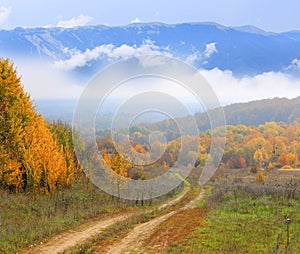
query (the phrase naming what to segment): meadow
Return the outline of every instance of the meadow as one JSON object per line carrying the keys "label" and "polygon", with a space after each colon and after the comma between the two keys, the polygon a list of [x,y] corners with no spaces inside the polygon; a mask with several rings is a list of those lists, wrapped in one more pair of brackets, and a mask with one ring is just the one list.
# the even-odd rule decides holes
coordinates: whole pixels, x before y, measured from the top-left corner
{"label": "meadow", "polygon": [[[203,208],[206,214],[200,226],[185,238],[173,243],[165,253],[299,253],[300,247],[300,181],[300,176],[299,172],[284,172],[276,170],[264,175],[264,182],[257,182],[255,177],[248,174],[246,170],[237,170],[233,176],[232,172],[229,176],[223,172],[221,174],[223,178],[216,179],[211,194]],[[224,182],[226,178],[231,178],[229,182]]]}

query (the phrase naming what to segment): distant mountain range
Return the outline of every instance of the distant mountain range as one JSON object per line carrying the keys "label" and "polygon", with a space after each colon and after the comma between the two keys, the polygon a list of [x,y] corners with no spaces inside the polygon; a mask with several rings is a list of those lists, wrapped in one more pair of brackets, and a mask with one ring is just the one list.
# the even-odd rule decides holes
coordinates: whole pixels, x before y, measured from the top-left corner
{"label": "distant mountain range", "polygon": [[0,30],[0,54],[5,57],[42,59],[55,65],[60,68],[77,73],[92,73],[101,66],[111,62],[125,58],[131,55],[150,54],[161,54],[178,58],[192,64],[198,68],[207,69],[212,69],[216,67],[222,70],[230,70],[236,75],[252,75],[265,72],[276,71],[299,73],[300,69],[300,31],[295,31],[280,33],[271,33],[252,26],[234,27],[227,27],[214,23],[189,23],[169,25],[160,23],[135,23],[126,26],[112,27],[102,25],[71,28],[17,28],[13,30]]}

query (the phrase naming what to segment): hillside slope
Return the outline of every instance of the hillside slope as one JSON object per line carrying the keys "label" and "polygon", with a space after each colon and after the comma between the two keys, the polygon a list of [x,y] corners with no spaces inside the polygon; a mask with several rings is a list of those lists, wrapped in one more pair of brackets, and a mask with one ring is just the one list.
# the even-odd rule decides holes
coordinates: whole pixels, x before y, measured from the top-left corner
{"label": "hillside slope", "polygon": [[[293,98],[295,99],[279,98],[258,100],[245,103],[237,103],[233,104],[223,107],[226,123],[228,125],[236,125],[243,124],[249,126],[257,126],[266,122],[281,122],[290,123],[296,120],[300,120],[300,97]],[[198,113],[194,116],[201,131],[207,130],[211,128],[207,112],[204,113]],[[176,125],[170,125],[170,120],[165,120],[151,125],[151,129],[160,130],[164,130],[168,129],[170,133],[177,132]],[[187,123],[190,121],[192,116],[186,116],[188,117],[178,118],[177,121],[181,121]],[[213,109],[208,111],[211,115],[215,115],[216,110]],[[176,136],[176,134],[173,134],[169,136]]]}

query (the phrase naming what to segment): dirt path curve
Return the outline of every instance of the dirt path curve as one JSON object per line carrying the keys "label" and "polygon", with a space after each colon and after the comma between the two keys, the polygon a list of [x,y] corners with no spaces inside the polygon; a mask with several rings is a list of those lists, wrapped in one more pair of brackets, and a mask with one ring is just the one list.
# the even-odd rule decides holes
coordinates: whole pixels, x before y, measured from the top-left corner
{"label": "dirt path curve", "polygon": [[[87,239],[94,236],[98,233],[102,231],[106,228],[118,222],[124,221],[132,216],[137,215],[143,213],[147,213],[151,211],[150,209],[140,212],[142,211],[129,212],[125,214],[118,214],[106,219],[101,219],[86,226],[81,227],[80,229],[67,231],[55,236],[44,243],[40,245],[20,251],[19,253],[26,254],[55,254],[59,252],[62,252],[78,244],[84,243]],[[189,190],[190,189],[186,188],[179,197],[175,198],[160,206],[156,209],[161,210],[174,205],[182,199]]]}
{"label": "dirt path curve", "polygon": [[78,231],[70,230],[59,235],[55,236],[48,241],[42,244],[21,252],[19,253],[30,254],[55,254],[59,252],[62,252],[67,249],[79,243],[83,242],[88,238],[96,234],[100,231],[116,223],[126,219],[133,215],[133,213],[127,213],[129,214],[116,215],[111,218],[99,221],[94,223],[88,227]]}
{"label": "dirt path curve", "polygon": [[123,241],[118,242],[110,248],[107,252],[107,254],[113,254],[130,253],[134,252],[135,253],[139,253],[138,248],[148,239],[155,228],[172,216],[181,211],[192,209],[197,207],[196,202],[202,199],[205,193],[205,189],[201,189],[201,190],[197,197],[181,208],[175,211],[172,211],[164,215],[160,216],[140,225],[136,226],[126,237],[121,240]]}

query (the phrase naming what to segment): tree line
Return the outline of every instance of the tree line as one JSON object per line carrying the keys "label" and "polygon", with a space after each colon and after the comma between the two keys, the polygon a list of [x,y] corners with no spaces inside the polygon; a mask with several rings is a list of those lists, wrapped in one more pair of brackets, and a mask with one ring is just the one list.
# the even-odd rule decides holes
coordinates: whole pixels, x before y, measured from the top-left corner
{"label": "tree line", "polygon": [[[250,168],[257,171],[259,168],[272,169],[281,168],[290,169],[299,167],[300,145],[300,122],[296,121],[290,124],[279,122],[267,122],[258,126],[235,125],[226,125],[226,145],[220,167],[233,168],[231,169],[244,168]],[[200,144],[198,148],[198,153],[194,151],[188,151],[186,161],[195,161],[193,167],[203,167],[210,156],[210,148],[212,139],[219,139],[223,138],[224,132],[220,126],[214,130],[210,130],[200,133],[199,137],[191,136],[187,136],[176,138],[165,143],[158,141],[152,142],[152,148],[157,152],[164,151],[159,159],[150,165],[146,166],[139,166],[140,170],[138,174],[136,170],[136,166],[127,162],[122,164],[126,168],[121,172],[126,172],[124,175],[137,178],[143,178],[145,172],[159,168],[163,170],[172,167],[178,158],[180,152],[182,141],[192,145],[194,140],[198,139]],[[149,134],[151,131],[144,126],[138,127],[131,128],[130,138],[132,147],[138,152],[144,153],[150,150],[150,146],[148,142]],[[114,147],[114,143],[108,133],[101,138],[99,137],[98,145],[105,159],[109,165],[113,165],[114,161],[123,162]],[[163,134],[168,135],[169,130],[164,130]]]}

